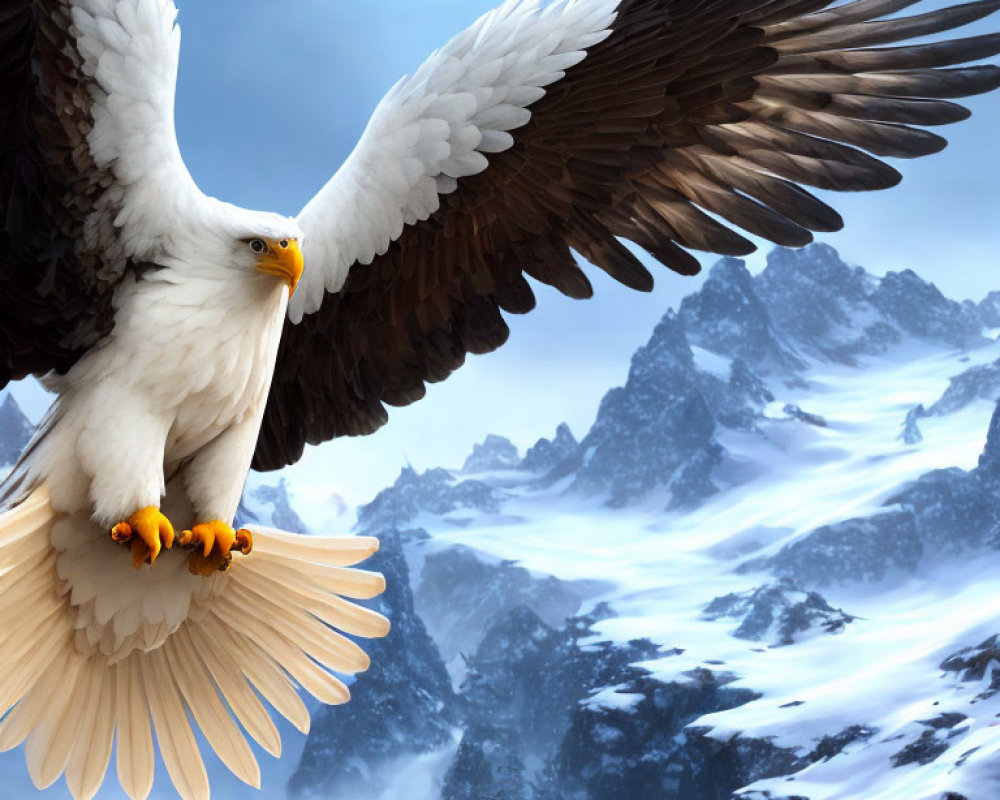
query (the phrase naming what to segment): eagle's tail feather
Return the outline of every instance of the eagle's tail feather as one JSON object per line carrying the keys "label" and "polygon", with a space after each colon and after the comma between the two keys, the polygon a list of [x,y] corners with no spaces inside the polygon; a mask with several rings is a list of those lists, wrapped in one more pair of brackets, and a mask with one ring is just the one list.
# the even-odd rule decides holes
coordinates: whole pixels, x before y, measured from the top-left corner
{"label": "eagle's tail feather", "polygon": [[[369,658],[354,642],[331,629],[366,637],[386,635],[389,623],[383,616],[342,599],[374,597],[385,588],[382,575],[346,568],[369,557],[378,547],[375,539],[298,537],[266,529],[254,529],[255,552],[236,560],[228,573],[212,579],[209,601],[191,601],[189,612],[155,648],[127,653],[107,651],[114,619],[95,637],[85,627],[102,617],[102,598],[76,596],[60,568],[51,530],[58,520],[43,486],[12,510],[0,515],[0,642],[8,661],[0,678],[0,750],[9,750],[25,742],[28,770],[37,787],[47,787],[65,773],[67,786],[77,800],[91,799],[101,787],[117,737],[117,770],[123,790],[134,800],[145,800],[152,788],[155,762],[154,735],[170,778],[184,800],[201,800],[209,796],[208,776],[188,714],[222,762],[245,783],[260,786],[260,770],[243,730],[275,757],[282,751],[278,731],[260,697],[305,733],[311,717],[297,691],[300,686],[328,704],[348,701],[348,688],[330,672],[355,672],[368,668]],[[106,546],[97,539],[90,547]]]}
{"label": "eagle's tail feather", "polygon": [[149,716],[149,707],[142,688],[141,668],[136,659],[128,658],[115,665],[115,683],[116,697],[115,702],[117,734],[116,764],[119,781],[126,794],[134,800],[141,800],[149,796],[153,783],[155,758],[152,731]]}

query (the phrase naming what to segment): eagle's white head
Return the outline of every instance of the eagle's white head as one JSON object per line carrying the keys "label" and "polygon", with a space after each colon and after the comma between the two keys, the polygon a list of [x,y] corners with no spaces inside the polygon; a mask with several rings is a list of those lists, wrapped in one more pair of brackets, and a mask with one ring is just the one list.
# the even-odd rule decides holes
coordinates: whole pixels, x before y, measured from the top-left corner
{"label": "eagle's white head", "polygon": [[302,245],[303,234],[297,223],[292,219],[271,213],[247,211],[240,209],[240,226],[230,230],[233,264],[260,273],[278,278],[287,284],[290,293],[294,293],[304,268]]}
{"label": "eagle's white head", "polygon": [[280,280],[288,286],[290,293],[294,292],[303,272],[304,260],[302,249],[303,232],[295,220],[278,214],[244,209],[206,197],[206,202],[196,213],[197,224],[183,227],[184,232],[171,242],[168,248],[169,265],[196,272],[199,277],[213,277],[232,278],[234,272],[246,276],[266,275]]}

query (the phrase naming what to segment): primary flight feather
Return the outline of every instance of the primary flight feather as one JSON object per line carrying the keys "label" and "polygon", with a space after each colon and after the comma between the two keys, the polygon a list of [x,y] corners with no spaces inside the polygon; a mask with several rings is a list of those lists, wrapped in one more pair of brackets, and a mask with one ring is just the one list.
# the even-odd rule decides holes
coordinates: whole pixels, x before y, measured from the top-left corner
{"label": "primary flight feather", "polygon": [[879,157],[915,157],[939,151],[946,141],[924,128],[964,120],[968,112],[952,100],[1000,87],[1000,67],[968,65],[1000,53],[1000,34],[945,40],[932,37],[994,13],[1000,0],[986,0],[905,16],[918,0],[566,0],[546,4],[513,0],[480,19],[388,92],[350,158],[295,219],[237,208],[202,194],[184,167],[172,124],[179,39],[172,0],[0,0],[0,386],[33,373],[58,395],[55,404],[4,487],[11,510],[0,517],[0,749],[24,743],[30,776],[42,788],[63,774],[75,798],[92,798],[102,783],[116,740],[118,778],[129,797],[145,798],[153,785],[154,740],[181,797],[207,798],[209,785],[190,719],[234,775],[258,785],[260,772],[243,732],[276,756],[281,742],[261,697],[303,731],[310,723],[298,687],[329,703],[345,702],[349,691],[334,675],[366,669],[369,659],[350,638],[385,635],[387,620],[342,598],[375,597],[383,587],[381,575],[350,569],[378,547],[373,539],[299,537],[273,530],[232,528],[248,468],[275,469],[298,460],[306,443],[372,432],[387,420],[385,406],[412,403],[472,354],[496,349],[508,335],[502,312],[524,313],[535,303],[526,274],[578,299],[593,293],[573,251],[627,286],[648,291],[654,279],[621,239],[629,239],[681,275],[699,271],[691,250],[741,256],[754,248],[739,230],[794,247],[843,224],[835,211],[802,186],[849,191],[890,187],[901,177]]}

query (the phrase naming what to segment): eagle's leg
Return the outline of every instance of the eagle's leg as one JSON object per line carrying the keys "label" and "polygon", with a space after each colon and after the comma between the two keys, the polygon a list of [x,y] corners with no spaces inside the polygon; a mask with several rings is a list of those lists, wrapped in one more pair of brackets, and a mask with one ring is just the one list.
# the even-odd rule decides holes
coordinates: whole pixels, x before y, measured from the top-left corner
{"label": "eagle's leg", "polygon": [[190,530],[183,531],[178,540],[181,545],[187,547],[192,546],[196,548],[189,558],[189,570],[194,574],[208,576],[228,569],[232,559],[232,552],[234,548],[245,555],[251,551],[253,544],[252,534],[247,529],[234,530],[232,526],[220,520],[215,520],[210,522],[196,525]]}
{"label": "eagle's leg", "polygon": [[133,566],[138,569],[145,563],[152,565],[163,548],[172,549],[175,538],[174,528],[165,515],[155,506],[147,506],[137,511],[127,518],[112,527],[110,533],[113,540],[120,543],[131,543]]}

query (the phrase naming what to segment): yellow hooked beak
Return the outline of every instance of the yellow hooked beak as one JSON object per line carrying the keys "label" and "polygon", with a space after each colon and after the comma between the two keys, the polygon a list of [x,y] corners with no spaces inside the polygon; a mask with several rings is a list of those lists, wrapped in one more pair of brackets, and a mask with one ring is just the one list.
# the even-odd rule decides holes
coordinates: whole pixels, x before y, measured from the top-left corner
{"label": "yellow hooked beak", "polygon": [[263,239],[259,241],[266,245],[266,250],[260,254],[257,269],[262,273],[283,279],[289,288],[290,294],[293,294],[298,282],[301,277],[304,265],[304,258],[297,239],[285,239],[279,240]]}

